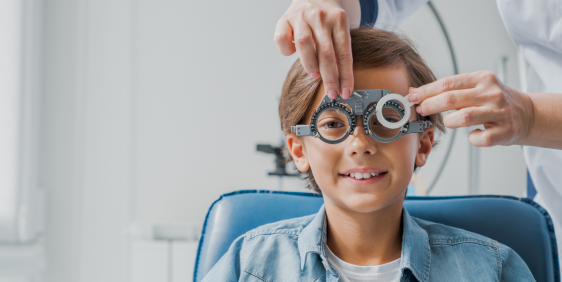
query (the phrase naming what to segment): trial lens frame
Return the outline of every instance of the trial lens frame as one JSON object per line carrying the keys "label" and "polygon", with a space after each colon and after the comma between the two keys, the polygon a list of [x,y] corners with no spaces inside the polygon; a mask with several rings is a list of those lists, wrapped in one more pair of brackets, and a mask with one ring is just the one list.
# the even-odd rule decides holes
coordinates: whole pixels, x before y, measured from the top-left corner
{"label": "trial lens frame", "polygon": [[[333,100],[326,95],[318,106],[311,119],[310,125],[299,125],[291,126],[291,132],[295,133],[299,136],[312,136],[320,139],[329,144],[336,144],[344,141],[354,131],[356,123],[355,115],[363,116],[363,126],[366,134],[383,143],[388,143],[394,141],[403,135],[411,133],[420,133],[431,126],[431,122],[421,120],[408,122],[411,114],[410,107],[415,104],[408,101],[406,96],[395,94],[388,90],[378,89],[371,89],[367,90],[354,90],[349,99],[344,99],[340,96]],[[330,140],[325,138],[318,132],[317,127],[318,118],[324,111],[334,109],[344,113],[348,120],[348,129],[345,134],[337,140]],[[378,136],[371,130],[370,123],[374,114],[380,123],[384,126],[391,129],[401,128],[395,136],[388,138],[382,138]],[[401,118],[400,122],[389,122],[382,116],[382,108],[392,108],[400,114]],[[377,103],[365,111],[365,109],[368,105],[376,102]],[[348,104],[352,111],[342,104]]]}

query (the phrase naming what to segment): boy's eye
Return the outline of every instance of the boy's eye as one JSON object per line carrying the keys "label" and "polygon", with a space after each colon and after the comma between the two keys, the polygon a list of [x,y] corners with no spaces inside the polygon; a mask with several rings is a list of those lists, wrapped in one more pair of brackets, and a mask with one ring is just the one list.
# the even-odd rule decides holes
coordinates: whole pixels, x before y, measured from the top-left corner
{"label": "boy's eye", "polygon": [[337,119],[327,119],[325,120],[320,122],[319,125],[318,131],[320,135],[329,140],[337,140],[341,138],[346,134],[347,130],[347,124],[345,124]]}
{"label": "boy's eye", "polygon": [[[391,108],[383,108],[382,112],[384,119],[386,119],[388,122],[395,123],[400,121],[402,117],[401,116],[398,112]],[[381,123],[376,119],[376,115],[375,118],[373,120],[373,125],[381,125]]]}
{"label": "boy's eye", "polygon": [[[370,122],[372,122],[371,127],[372,133],[381,138],[390,138],[394,136],[400,132],[400,128],[394,129],[390,129],[382,125],[374,114]],[[400,121],[402,117],[401,117],[400,113],[391,108],[383,108],[383,112],[382,112],[384,119],[391,123],[395,123]]]}
{"label": "boy's eye", "polygon": [[337,121],[330,121],[325,123],[320,127],[322,127],[330,129],[336,128],[345,127],[345,125]]}
{"label": "boy's eye", "polygon": [[[400,121],[400,117],[394,117],[384,116],[384,117],[388,122],[395,123]],[[374,125],[381,125],[381,123],[377,120],[375,120],[374,123]]]}
{"label": "boy's eye", "polygon": [[317,124],[318,128],[318,133],[326,139],[331,140],[337,140],[341,138],[346,134],[348,126],[349,126],[347,117],[343,112],[338,109],[328,109],[320,114]]}

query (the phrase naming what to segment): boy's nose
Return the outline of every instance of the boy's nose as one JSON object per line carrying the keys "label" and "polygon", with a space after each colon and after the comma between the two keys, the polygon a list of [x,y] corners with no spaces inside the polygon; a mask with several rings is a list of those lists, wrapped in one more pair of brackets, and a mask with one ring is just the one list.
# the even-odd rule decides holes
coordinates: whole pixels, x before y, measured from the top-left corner
{"label": "boy's nose", "polygon": [[376,147],[374,143],[374,139],[370,136],[365,133],[364,127],[362,121],[362,116],[357,116],[356,121],[356,125],[353,134],[352,133],[353,138],[352,142],[349,147],[349,153],[351,156],[356,155],[361,156],[366,154],[371,155],[375,154],[376,150]]}
{"label": "boy's nose", "polygon": [[353,136],[358,137],[361,135],[371,138],[370,135],[366,134],[365,131],[363,123],[363,116],[356,116],[356,125],[353,134]]}

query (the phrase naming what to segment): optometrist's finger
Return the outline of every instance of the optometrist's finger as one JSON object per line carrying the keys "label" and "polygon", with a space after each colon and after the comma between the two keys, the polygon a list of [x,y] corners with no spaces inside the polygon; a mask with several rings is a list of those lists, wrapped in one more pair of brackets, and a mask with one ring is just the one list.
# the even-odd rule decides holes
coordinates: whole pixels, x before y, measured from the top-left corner
{"label": "optometrist's finger", "polygon": [[336,99],[339,93],[340,87],[336,61],[331,34],[322,30],[317,33],[315,31],[315,41],[317,49],[318,61],[321,75],[326,92],[327,95],[332,99]]}
{"label": "optometrist's finger", "polygon": [[301,20],[296,20],[294,26],[294,35],[296,48],[300,59],[301,63],[305,69],[313,78],[317,78],[321,75],[319,73],[319,69],[314,42],[314,38],[310,26],[305,22]]}
{"label": "optometrist's finger", "polygon": [[277,23],[276,28],[274,35],[274,41],[278,49],[279,53],[286,56],[292,55],[296,50],[295,44],[293,42],[293,30],[290,24],[283,16]]}
{"label": "optometrist's finger", "polygon": [[502,145],[506,143],[506,138],[503,136],[507,133],[501,128],[492,126],[484,130],[476,129],[469,133],[468,138],[469,136],[469,142],[473,145],[477,147],[489,147],[497,145]]}
{"label": "optometrist's finger", "polygon": [[409,102],[420,103],[429,98],[440,94],[447,91],[465,89],[470,88],[474,88],[482,79],[480,74],[478,72],[474,73],[462,74],[442,78],[436,81],[417,88],[410,88]]}
{"label": "optometrist's finger", "polygon": [[335,12],[336,24],[332,34],[334,44],[334,48],[339,76],[340,86],[342,98],[347,99],[349,98],[354,88],[353,65],[353,60],[351,46],[351,40],[348,16],[344,10]]}
{"label": "optometrist's finger", "polygon": [[474,125],[489,124],[495,123],[497,120],[497,116],[494,112],[489,109],[485,107],[471,107],[467,108],[464,108],[460,110],[449,113],[443,117],[443,121],[445,126],[449,128],[456,128],[474,126]]}
{"label": "optometrist's finger", "polygon": [[432,114],[458,109],[469,107],[479,106],[483,104],[483,99],[479,99],[479,93],[478,89],[472,88],[470,89],[456,90],[448,91],[432,97],[427,98],[420,104],[416,107],[416,111],[420,114],[426,116]]}

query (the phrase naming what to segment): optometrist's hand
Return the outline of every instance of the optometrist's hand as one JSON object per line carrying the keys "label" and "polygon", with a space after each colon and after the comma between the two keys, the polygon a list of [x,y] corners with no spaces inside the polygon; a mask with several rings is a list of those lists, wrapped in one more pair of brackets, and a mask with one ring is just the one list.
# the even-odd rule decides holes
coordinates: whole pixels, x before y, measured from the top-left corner
{"label": "optometrist's hand", "polygon": [[293,0],[292,4],[278,22],[276,27],[274,40],[280,53],[287,56],[297,52],[304,68],[314,78],[322,77],[326,93],[330,98],[335,99],[339,93],[344,98],[349,98],[353,89],[353,75],[350,30],[348,15],[338,0]]}
{"label": "optometrist's hand", "polygon": [[467,127],[475,125],[483,125],[485,130],[476,129],[469,134],[469,140],[474,146],[485,147],[500,145],[528,145],[526,138],[529,136],[533,122],[533,102],[528,94],[518,91],[502,83],[493,73],[484,71],[462,74],[444,78],[418,88],[411,88],[409,100],[419,105],[415,110],[423,116],[453,110],[458,110],[444,116],[444,123],[446,127],[451,128]]}

